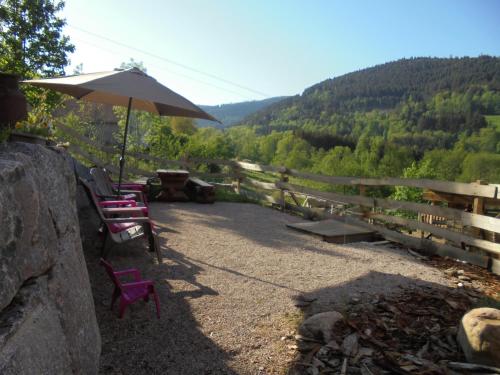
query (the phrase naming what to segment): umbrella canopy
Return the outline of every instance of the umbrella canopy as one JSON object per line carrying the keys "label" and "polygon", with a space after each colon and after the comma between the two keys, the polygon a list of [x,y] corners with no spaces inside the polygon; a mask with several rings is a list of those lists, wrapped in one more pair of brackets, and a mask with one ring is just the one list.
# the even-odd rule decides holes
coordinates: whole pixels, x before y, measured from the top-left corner
{"label": "umbrella canopy", "polygon": [[219,121],[185,98],[159,83],[153,78],[136,68],[121,70],[85,74],[56,78],[27,80],[23,82],[44,88],[51,89],[67,94],[79,99],[93,102],[128,107],[129,98],[133,98],[131,109],[143,110],[161,115],[189,117]]}
{"label": "umbrella canopy", "polygon": [[82,100],[100,103],[127,107],[127,116],[120,162],[119,191],[121,186],[124,163],[130,111],[132,109],[142,110],[162,115],[205,119],[220,122],[185,98],[159,83],[153,78],[135,67],[130,69],[85,74],[56,78],[40,79],[21,81],[40,87],[55,90]]}

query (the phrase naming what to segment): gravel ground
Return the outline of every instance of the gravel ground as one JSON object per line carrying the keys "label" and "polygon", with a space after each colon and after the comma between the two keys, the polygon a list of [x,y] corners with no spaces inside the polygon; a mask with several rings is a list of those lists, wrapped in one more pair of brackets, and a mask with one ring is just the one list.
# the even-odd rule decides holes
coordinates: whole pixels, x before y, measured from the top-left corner
{"label": "gravel ground", "polygon": [[[425,265],[402,249],[393,248],[389,245],[377,246],[366,243],[340,245],[326,243],[312,236],[288,229],[285,225],[291,222],[301,222],[300,218],[255,205],[218,202],[212,205],[184,203],[152,203],[151,215],[159,225],[164,261],[160,266],[141,242],[113,247],[110,258],[116,269],[138,267],[146,278],[155,280],[161,301],[161,320],[155,318],[153,304],[137,303],[128,310],[123,320],[117,319],[117,311],[109,312],[109,304],[112,288],[103,271],[97,264],[97,240],[86,233],[87,260],[95,297],[97,314],[103,341],[101,368],[102,374],[239,374],[284,373],[294,354],[289,341],[280,338],[292,334],[303,316],[335,308],[339,310],[354,294],[363,300],[377,293],[387,293],[413,285],[450,285],[440,270]],[[311,304],[297,308],[297,301],[314,300]]]}

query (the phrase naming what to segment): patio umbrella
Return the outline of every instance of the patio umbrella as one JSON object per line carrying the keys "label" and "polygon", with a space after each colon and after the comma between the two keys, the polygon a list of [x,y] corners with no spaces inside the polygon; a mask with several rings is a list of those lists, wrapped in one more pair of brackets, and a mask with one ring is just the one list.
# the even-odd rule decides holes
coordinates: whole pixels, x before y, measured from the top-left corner
{"label": "patio umbrella", "polygon": [[129,122],[130,109],[142,110],[162,115],[205,119],[220,122],[213,117],[195,105],[185,98],[164,86],[137,68],[102,72],[55,78],[28,80],[22,82],[41,87],[58,91],[86,101],[127,107],[126,122],[120,160],[120,169],[118,191],[121,187]]}

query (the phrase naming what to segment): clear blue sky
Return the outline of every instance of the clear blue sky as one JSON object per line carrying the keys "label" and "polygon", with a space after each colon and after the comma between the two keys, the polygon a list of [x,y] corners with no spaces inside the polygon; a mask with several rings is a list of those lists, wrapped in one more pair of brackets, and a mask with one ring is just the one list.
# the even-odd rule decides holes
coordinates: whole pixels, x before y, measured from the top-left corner
{"label": "clear blue sky", "polygon": [[367,67],[405,57],[426,56],[477,56],[481,54],[500,56],[500,0],[376,0],[358,1],[228,0],[84,0],[67,0],[62,16],[69,22],[65,32],[77,47],[66,73],[71,73],[77,64],[83,63],[84,72],[110,70],[133,58],[144,63],[149,73],[159,81],[198,104],[216,104],[249,100],[281,95],[293,95],[322,80]]}

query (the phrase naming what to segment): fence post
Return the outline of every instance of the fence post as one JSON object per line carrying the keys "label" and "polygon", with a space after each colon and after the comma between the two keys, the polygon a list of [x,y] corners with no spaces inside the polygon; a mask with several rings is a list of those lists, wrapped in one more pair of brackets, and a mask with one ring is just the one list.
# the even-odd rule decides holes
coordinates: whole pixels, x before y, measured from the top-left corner
{"label": "fence post", "polygon": [[185,170],[189,171],[189,156],[186,152],[185,155],[184,153],[180,159],[181,163],[181,167]]}
{"label": "fence post", "polygon": [[[417,217],[417,221],[420,222],[424,222],[424,217],[422,213],[418,212],[417,215],[418,215]],[[422,230],[418,231],[420,232],[420,239],[424,239],[425,235],[424,231]]]}
{"label": "fence post", "polygon": [[234,176],[236,177],[236,191],[239,195],[240,193],[242,178],[241,168],[236,164],[235,164],[233,168],[234,172]]}
{"label": "fence post", "polygon": [[[476,214],[483,215],[485,211],[484,208],[484,198],[480,197],[474,197],[473,202],[473,213]],[[485,237],[483,231],[479,228],[472,228],[472,232],[474,236],[481,238]],[[477,180],[476,183],[482,185],[486,185],[489,184],[485,181],[481,180]]]}
{"label": "fence post", "polygon": [[[369,207],[360,205],[361,210],[363,215],[363,217],[367,217],[370,210],[374,211],[374,207]],[[362,196],[366,196],[366,190],[367,190],[365,185],[358,185],[359,187],[359,195]],[[369,223],[373,223],[373,219],[369,219]]]}
{"label": "fence post", "polygon": [[[282,187],[280,190],[280,199],[281,211],[284,212],[285,210],[286,205],[285,196],[285,191]],[[285,183],[288,182],[288,176],[286,176],[287,170],[287,168],[283,166],[284,167],[280,167],[279,174],[280,172],[280,181]]]}

